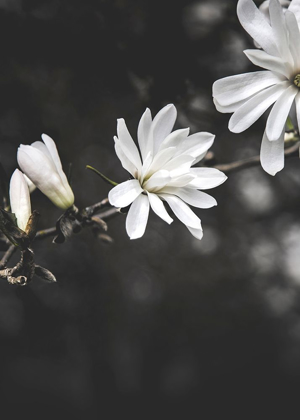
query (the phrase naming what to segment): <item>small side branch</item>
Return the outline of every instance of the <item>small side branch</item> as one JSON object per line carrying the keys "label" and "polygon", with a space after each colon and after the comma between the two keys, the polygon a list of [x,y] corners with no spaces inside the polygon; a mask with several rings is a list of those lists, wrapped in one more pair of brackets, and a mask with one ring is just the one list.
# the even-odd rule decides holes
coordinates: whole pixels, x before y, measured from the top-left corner
{"label": "small side branch", "polygon": [[[246,159],[243,159],[232,163],[215,165],[214,168],[218,169],[223,172],[227,174],[230,173],[243,169],[260,165],[260,156],[257,156]],[[300,143],[298,142],[292,146],[287,148],[284,153],[286,158],[299,156],[299,147]]]}
{"label": "small side branch", "polygon": [[17,247],[11,244],[3,256],[0,262],[0,269],[5,268],[8,262],[16,251],[17,249]]}

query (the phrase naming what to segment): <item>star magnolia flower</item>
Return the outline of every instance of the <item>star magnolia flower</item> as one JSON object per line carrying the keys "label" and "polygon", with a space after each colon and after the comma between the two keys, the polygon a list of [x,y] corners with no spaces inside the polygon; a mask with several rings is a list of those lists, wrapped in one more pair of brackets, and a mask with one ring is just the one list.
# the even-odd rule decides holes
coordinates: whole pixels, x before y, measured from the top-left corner
{"label": "star magnolia flower", "polygon": [[224,78],[215,82],[213,86],[213,96],[216,107],[220,112],[233,114],[229,122],[229,129],[236,134],[242,132],[251,126],[270,106],[274,104],[268,117],[265,132],[263,136],[260,158],[262,166],[269,174],[274,175],[284,167],[284,140],[285,124],[292,107],[296,104],[298,127],[300,122],[300,36],[297,18],[300,23],[300,0],[293,0],[285,14],[278,0],[270,0],[269,8],[270,18],[270,25],[267,19],[258,9],[252,0],[239,0],[237,7],[237,14],[242,25],[255,41],[261,46],[264,50],[247,50],[243,53],[256,65],[267,70],[248,73]]}
{"label": "star magnolia flower", "polygon": [[134,178],[118,185],[111,190],[108,197],[111,205],[122,208],[131,205],[126,220],[126,230],[131,240],[143,236],[147,223],[150,205],[155,213],[170,225],[173,220],[165,209],[164,202],[168,204],[177,217],[197,239],[201,239],[203,234],[200,220],[190,208],[188,204],[201,208],[209,208],[217,204],[214,198],[198,189],[213,188],[223,183],[227,178],[222,172],[213,168],[192,168],[190,167],[202,159],[214,141],[214,135],[203,132],[189,136],[189,129],[180,129],[170,133],[175,123],[177,112],[173,104],[165,106],[152,120],[150,109],[146,109],[139,123],[138,130],[138,141],[140,153],[127,129],[124,119],[119,119],[117,127],[118,137],[114,137],[116,153],[122,165]]}
{"label": "star magnolia flower", "polygon": [[31,206],[29,189],[23,173],[17,169],[16,169],[13,174],[10,181],[10,190],[9,188],[11,210],[15,215],[17,220],[17,224],[19,228],[25,231],[27,224],[29,218],[31,214]]}
{"label": "star magnolia flower", "polygon": [[63,170],[55,143],[50,137],[45,134],[42,134],[42,138],[43,142],[37,141],[30,145],[20,145],[17,156],[18,162],[20,167],[24,173],[40,191],[46,195],[56,206],[64,210],[70,208],[74,203],[74,195]]}

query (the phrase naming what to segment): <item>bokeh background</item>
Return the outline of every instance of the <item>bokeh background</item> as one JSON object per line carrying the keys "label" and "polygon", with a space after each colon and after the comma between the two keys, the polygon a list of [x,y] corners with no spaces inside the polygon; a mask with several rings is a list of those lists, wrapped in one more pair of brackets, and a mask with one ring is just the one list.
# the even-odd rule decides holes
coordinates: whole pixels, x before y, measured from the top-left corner
{"label": "bokeh background", "polygon": [[[59,283],[51,285],[36,279],[26,288],[16,288],[4,283],[0,285],[0,395],[2,411],[36,414],[41,418],[111,418],[124,414],[141,418],[160,418],[177,414],[179,418],[217,418],[226,414],[234,418],[271,418],[276,412],[290,420],[293,406],[300,397],[300,167],[298,158],[290,158],[283,171],[272,178],[259,167],[244,170],[231,175],[226,183],[211,191],[219,205],[213,209],[196,211],[204,225],[204,239],[198,242],[178,220],[170,227],[152,213],[144,238],[130,242],[125,231],[125,216],[121,215],[109,222],[109,234],[115,239],[112,245],[103,244],[87,229],[61,246],[52,244],[50,237],[35,246],[37,262],[55,272]],[[177,128],[191,127],[191,132],[210,131],[217,135],[213,150],[217,164],[258,155],[264,126],[263,118],[240,136],[227,130],[229,115],[218,114],[211,98],[211,84],[220,77],[255,70],[241,51],[252,46],[252,41],[239,24],[236,15],[236,0],[0,0],[0,129],[1,161],[10,176],[16,166],[16,151],[19,144],[35,142],[44,131],[55,139],[64,165],[73,164],[73,185],[77,207],[84,207],[106,197],[110,187],[84,168],[89,163],[119,183],[128,177],[114,153],[113,136],[116,132],[116,118],[124,117],[133,136],[146,105],[155,113],[165,104],[174,103],[178,110]],[[32,197],[33,207],[42,213],[40,227],[53,226],[60,213],[43,195],[36,191]]]}

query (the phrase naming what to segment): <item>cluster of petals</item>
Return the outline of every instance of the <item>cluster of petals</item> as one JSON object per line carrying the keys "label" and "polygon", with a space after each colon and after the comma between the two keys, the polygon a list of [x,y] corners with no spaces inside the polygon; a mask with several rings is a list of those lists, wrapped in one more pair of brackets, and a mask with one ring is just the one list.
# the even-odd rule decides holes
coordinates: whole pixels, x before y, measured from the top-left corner
{"label": "cluster of petals", "polygon": [[210,208],[217,204],[215,199],[203,191],[198,191],[216,187],[225,181],[227,177],[217,169],[200,167],[192,168],[192,166],[201,160],[214,142],[214,137],[211,133],[201,132],[189,136],[189,129],[179,129],[172,132],[177,114],[175,106],[171,104],[161,109],[153,120],[149,108],[145,111],[140,120],[137,134],[139,149],[132,138],[123,119],[118,119],[117,130],[118,136],[114,138],[116,153],[123,167],[130,173],[132,178],[114,187],[109,194],[109,201],[113,206],[121,208],[130,206],[126,220],[126,229],[131,240],[143,236],[147,224],[150,207],[162,219],[169,224],[173,221],[165,207],[166,202],[175,215],[197,239],[202,239],[203,233],[200,220],[188,205],[200,208]]}
{"label": "cluster of petals", "polygon": [[65,210],[71,207],[74,203],[74,195],[66,176],[63,170],[59,155],[54,140],[45,134],[42,134],[42,138],[43,142],[37,141],[29,145],[20,145],[17,155],[18,164],[28,179],[28,185],[31,191],[35,186],[44,194],[58,207]]}
{"label": "cluster of petals", "polygon": [[274,175],[284,167],[284,138],[286,119],[296,111],[298,127],[300,123],[300,34],[299,30],[300,16],[300,0],[292,0],[285,11],[278,0],[270,0],[268,4],[268,13],[260,11],[252,0],[238,0],[237,13],[240,21],[245,30],[249,33],[256,43],[261,46],[262,50],[254,49],[243,51],[250,61],[264,70],[223,78],[215,82],[213,86],[213,95],[216,108],[222,113],[233,113],[229,122],[229,129],[236,134],[242,132],[251,126],[268,108],[272,107],[267,119],[266,126],[262,141],[260,158],[262,166],[269,174]]}

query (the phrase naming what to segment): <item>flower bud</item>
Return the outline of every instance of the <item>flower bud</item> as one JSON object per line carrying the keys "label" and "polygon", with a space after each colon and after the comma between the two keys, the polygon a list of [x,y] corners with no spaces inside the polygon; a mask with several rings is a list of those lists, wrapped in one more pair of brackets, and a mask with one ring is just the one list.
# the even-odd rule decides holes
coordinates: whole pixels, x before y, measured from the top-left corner
{"label": "flower bud", "polygon": [[43,142],[39,141],[35,142],[30,145],[20,145],[17,156],[18,162],[20,167],[24,173],[42,193],[43,193],[58,207],[65,210],[71,207],[74,203],[74,195],[63,170],[57,149],[54,141],[46,134],[41,135]]}
{"label": "flower bud", "polygon": [[23,173],[20,170],[16,169],[13,174],[10,181],[10,191],[9,189],[11,210],[15,215],[17,219],[17,224],[19,228],[25,231],[28,220],[31,214],[31,206],[29,189]]}

